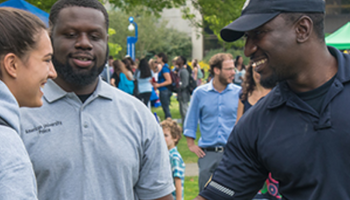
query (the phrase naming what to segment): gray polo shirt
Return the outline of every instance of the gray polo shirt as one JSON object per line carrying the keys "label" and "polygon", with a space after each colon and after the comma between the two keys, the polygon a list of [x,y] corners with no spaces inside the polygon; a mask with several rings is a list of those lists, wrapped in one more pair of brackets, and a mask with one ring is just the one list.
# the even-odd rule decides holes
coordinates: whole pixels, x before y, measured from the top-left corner
{"label": "gray polo shirt", "polygon": [[109,85],[100,79],[95,91],[83,104],[74,93],[67,93],[50,79],[44,89],[44,105],[40,108],[21,108],[21,135],[33,164],[38,184],[38,198],[42,200],[59,200],[63,199],[80,200],[122,200],[155,199],[171,193],[174,189],[172,181],[169,157],[162,131],[151,112],[137,99]]}

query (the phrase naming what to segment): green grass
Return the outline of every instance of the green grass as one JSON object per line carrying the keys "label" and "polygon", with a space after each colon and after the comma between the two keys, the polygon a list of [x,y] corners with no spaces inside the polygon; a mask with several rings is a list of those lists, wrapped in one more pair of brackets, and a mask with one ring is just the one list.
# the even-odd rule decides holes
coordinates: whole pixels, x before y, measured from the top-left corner
{"label": "green grass", "polygon": [[[193,152],[189,151],[188,147],[187,146],[186,138],[183,136],[181,140],[179,142],[177,146],[178,150],[180,153],[185,163],[196,163],[198,159],[198,158]],[[173,119],[181,119],[181,117],[179,111],[179,106],[175,96],[173,95],[171,98],[171,100],[170,111]],[[161,107],[157,107],[159,108],[152,108],[152,113],[156,112],[159,117],[161,121],[164,120],[164,115],[163,111]],[[196,144],[200,135],[199,131],[199,127],[197,130],[197,135]],[[181,122],[179,125],[182,126]]]}
{"label": "green grass", "polygon": [[[191,200],[195,198],[198,194],[199,193],[198,182],[198,176],[193,176],[195,177],[185,177],[184,190],[184,199],[187,200]],[[183,137],[182,138],[178,144],[177,147],[185,163],[196,163],[198,159],[198,157],[188,149],[186,139],[187,138]],[[179,111],[179,106],[175,96],[173,95],[171,98],[170,112],[171,112],[173,119],[181,119],[181,117]],[[153,108],[151,109],[153,113],[156,112],[159,117],[161,121],[164,120],[164,115],[163,111],[161,107],[157,107],[159,108]],[[197,130],[197,135],[196,144],[200,135],[199,132],[199,127]],[[179,125],[182,126],[182,124]]]}
{"label": "green grass", "polygon": [[191,200],[195,198],[198,194],[199,193],[198,180],[198,176],[194,176],[196,177],[185,177],[184,190],[184,200]]}

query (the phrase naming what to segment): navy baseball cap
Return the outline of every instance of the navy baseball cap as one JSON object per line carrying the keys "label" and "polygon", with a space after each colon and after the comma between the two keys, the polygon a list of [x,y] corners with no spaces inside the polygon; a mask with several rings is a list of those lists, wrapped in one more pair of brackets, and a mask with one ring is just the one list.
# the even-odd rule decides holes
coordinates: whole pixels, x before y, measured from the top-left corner
{"label": "navy baseball cap", "polygon": [[227,42],[232,42],[238,39],[244,35],[244,32],[252,30],[262,25],[271,20],[275,17],[281,13],[325,13],[325,0],[246,0],[242,10],[241,16],[230,24],[223,28],[220,33],[222,39]]}

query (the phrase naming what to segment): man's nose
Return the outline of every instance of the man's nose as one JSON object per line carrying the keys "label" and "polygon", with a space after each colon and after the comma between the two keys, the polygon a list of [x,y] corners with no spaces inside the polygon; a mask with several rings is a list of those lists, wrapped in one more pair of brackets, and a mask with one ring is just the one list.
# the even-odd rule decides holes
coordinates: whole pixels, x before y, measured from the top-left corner
{"label": "man's nose", "polygon": [[83,49],[86,50],[91,50],[93,46],[92,45],[88,35],[86,33],[82,33],[78,38],[76,43],[75,46],[77,48]]}
{"label": "man's nose", "polygon": [[246,40],[244,49],[244,53],[246,57],[250,57],[256,52],[257,48],[257,47],[253,41],[254,40],[250,39],[250,37],[247,37]]}

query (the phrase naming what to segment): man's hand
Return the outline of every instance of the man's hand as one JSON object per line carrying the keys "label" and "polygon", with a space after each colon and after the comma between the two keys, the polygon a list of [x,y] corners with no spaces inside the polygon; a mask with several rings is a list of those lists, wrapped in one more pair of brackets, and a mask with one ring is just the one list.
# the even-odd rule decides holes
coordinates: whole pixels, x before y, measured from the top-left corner
{"label": "man's hand", "polygon": [[195,145],[194,139],[189,137],[186,137],[188,147],[190,151],[196,154],[199,158],[203,158],[205,155],[204,151],[199,147],[200,146]]}

